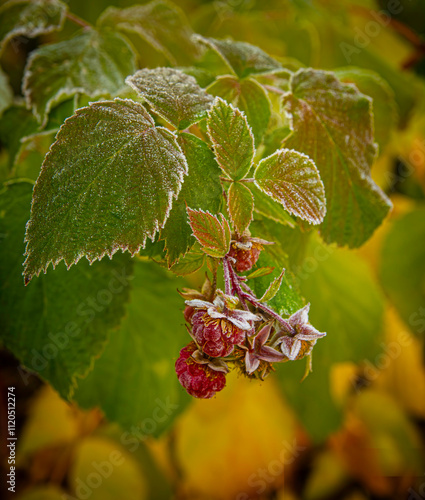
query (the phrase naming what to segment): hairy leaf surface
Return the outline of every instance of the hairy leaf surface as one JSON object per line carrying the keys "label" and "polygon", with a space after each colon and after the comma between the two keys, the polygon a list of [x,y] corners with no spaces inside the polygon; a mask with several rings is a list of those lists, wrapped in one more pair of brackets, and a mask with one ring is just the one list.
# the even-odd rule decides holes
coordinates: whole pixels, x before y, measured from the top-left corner
{"label": "hairy leaf surface", "polygon": [[257,186],[274,199],[282,204],[287,211],[313,224],[318,224],[323,221],[326,210],[326,202],[323,184],[313,162],[304,154],[291,150],[281,149],[272,155],[260,161],[254,175]]}
{"label": "hairy leaf surface", "polygon": [[99,102],[78,110],[76,114],[65,122],[45,160],[34,190],[31,218],[28,224],[26,237],[27,245],[24,277],[27,282],[35,275],[46,269],[50,263],[56,264],[63,259],[68,267],[84,256],[91,262],[106,255],[112,256],[118,249],[127,250],[133,254],[143,247],[148,237],[152,239],[165,222],[169,214],[173,199],[177,197],[187,170],[187,163],[173,133],[161,127],[155,127],[153,120],[142,105],[130,100],[118,100]]}
{"label": "hairy leaf surface", "polygon": [[218,164],[227,175],[232,179],[236,181],[245,177],[248,173],[251,167],[255,151],[254,144],[254,138],[245,116],[231,104],[218,97],[214,101],[214,103],[208,114],[207,126],[208,134],[214,146],[214,151]]}
{"label": "hairy leaf surface", "polygon": [[253,218],[254,200],[252,193],[248,187],[241,183],[237,182],[232,182],[228,192],[228,207],[229,215],[234,227],[239,234],[242,234],[248,227]]}
{"label": "hairy leaf surface", "polygon": [[187,211],[191,228],[195,237],[201,245],[203,251],[213,257],[223,257],[229,250],[231,235],[231,233],[229,225],[223,214],[220,214],[220,219],[216,216],[201,210],[194,210],[189,207],[188,206]]}
{"label": "hairy leaf surface", "polygon": [[284,142],[284,146],[307,154],[316,164],[325,187],[327,203],[327,214],[321,226],[321,233],[327,242],[336,242],[340,245],[359,246],[367,240],[389,211],[391,203],[371,178],[370,172],[376,153],[376,146],[373,140],[373,129],[370,99],[362,95],[353,86],[341,84],[331,73],[309,69],[301,69],[291,79],[291,90],[283,99],[284,108],[291,118],[293,132]]}
{"label": "hairy leaf surface", "polygon": [[144,99],[148,102],[154,112],[179,129],[184,129],[197,122],[206,116],[208,110],[212,104],[213,98],[201,88],[193,77],[173,68],[141,69],[132,76],[127,78],[125,82],[142,95]]}
{"label": "hairy leaf surface", "polygon": [[266,92],[260,84],[254,80],[249,78],[241,80],[231,76],[220,77],[206,89],[212,95],[221,97],[238,109],[244,112],[251,127],[255,140],[256,146],[260,143],[269,123],[271,112],[271,105]]}
{"label": "hairy leaf surface", "polygon": [[114,96],[125,87],[124,80],[130,74],[134,73],[136,66],[136,60],[134,52],[126,39],[119,34],[111,31],[98,31],[91,29],[86,29],[71,39],[42,47],[32,52],[28,60],[23,85],[23,90],[27,103],[39,120],[45,123],[47,119],[47,115],[53,106],[75,94],[80,93],[86,94],[90,97],[107,96]]}

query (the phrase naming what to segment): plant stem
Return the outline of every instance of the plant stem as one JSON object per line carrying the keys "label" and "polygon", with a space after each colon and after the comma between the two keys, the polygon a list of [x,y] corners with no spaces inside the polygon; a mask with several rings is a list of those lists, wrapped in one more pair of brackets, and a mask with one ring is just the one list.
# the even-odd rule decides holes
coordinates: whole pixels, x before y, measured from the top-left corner
{"label": "plant stem", "polygon": [[66,15],[67,19],[68,19],[76,24],[85,28],[91,27],[91,25],[84,20],[73,14],[69,12],[67,12]]}

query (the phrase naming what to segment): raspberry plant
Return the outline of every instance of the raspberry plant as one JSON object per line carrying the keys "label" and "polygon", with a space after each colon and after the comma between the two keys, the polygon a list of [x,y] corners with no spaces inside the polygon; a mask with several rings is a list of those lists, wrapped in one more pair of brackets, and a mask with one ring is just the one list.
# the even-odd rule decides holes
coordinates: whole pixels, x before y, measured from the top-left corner
{"label": "raspberry plant", "polygon": [[[10,0],[0,7],[1,50],[9,50],[17,35],[29,38],[61,30],[65,21],[79,27],[72,37],[41,45],[29,54],[22,80],[24,102],[14,99],[6,77],[1,73],[3,123],[16,123],[16,137],[4,136],[10,172],[6,172],[1,201],[2,233],[6,235],[2,273],[2,302],[14,320],[8,319],[1,339],[26,367],[47,379],[66,399],[74,399],[83,406],[100,405],[108,417],[126,426],[148,414],[159,395],[185,398],[168,375],[174,359],[178,379],[190,395],[207,399],[224,388],[226,373],[233,368],[251,378],[264,378],[277,364],[307,359],[306,375],[310,370],[313,346],[325,333],[308,322],[309,310],[293,272],[306,247],[358,247],[365,243],[389,212],[392,203],[370,177],[375,155],[373,99],[357,90],[355,71],[342,74],[302,67],[281,60],[246,42],[211,38],[194,34],[180,9],[162,0],[124,9],[108,8],[93,27],[70,12],[60,0]],[[19,140],[48,138],[57,131],[36,177],[33,166],[19,170]],[[114,392],[95,390],[107,377],[147,393],[143,411],[128,394],[117,409]],[[147,43],[163,57],[163,64],[149,69],[139,62],[144,58],[137,50],[137,40]],[[171,332],[184,322],[179,309],[184,311],[189,345]],[[25,224],[24,288],[21,273],[21,246]],[[335,262],[343,277],[349,266],[343,259]],[[178,287],[183,300],[172,289]]]}

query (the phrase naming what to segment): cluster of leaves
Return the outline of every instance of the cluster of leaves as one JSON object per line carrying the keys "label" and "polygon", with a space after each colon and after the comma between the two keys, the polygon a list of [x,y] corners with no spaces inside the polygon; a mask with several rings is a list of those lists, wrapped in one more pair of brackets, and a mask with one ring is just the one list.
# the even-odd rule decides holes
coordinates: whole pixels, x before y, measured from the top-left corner
{"label": "cluster of leaves", "polygon": [[[365,335],[378,331],[382,311],[379,294],[366,271],[351,272],[357,257],[333,247],[318,274],[298,287],[292,274],[303,246],[311,253],[326,245],[360,247],[383,221],[392,204],[371,178],[371,168],[377,154],[370,87],[375,80],[362,71],[334,72],[296,68],[248,43],[195,36],[181,11],[163,0],[124,9],[109,8],[100,16],[95,27],[86,25],[71,38],[42,46],[29,54],[22,84],[26,107],[15,100],[3,72],[0,81],[5,89],[0,130],[8,123],[20,123],[15,133],[1,137],[9,152],[10,177],[30,177],[28,171],[17,169],[21,143],[57,130],[66,118],[46,156],[32,194],[32,207],[29,215],[32,186],[30,182],[6,182],[1,197],[2,233],[8,235],[3,246],[2,296],[9,318],[2,341],[25,365],[47,379],[65,398],[74,398],[86,407],[98,403],[109,417],[126,425],[148,416],[157,395],[166,394],[180,402],[181,392],[170,378],[170,366],[184,340],[184,328],[177,336],[167,332],[170,323],[180,325],[179,298],[173,296],[174,282],[163,268],[142,261],[150,258],[180,277],[190,275],[208,265],[212,276],[233,242],[248,234],[278,243],[265,249],[256,270],[244,277],[260,298],[285,266],[274,297],[264,299],[274,312],[287,317],[304,307],[302,292],[308,297],[318,295],[317,291],[331,288],[333,297],[346,288],[348,276],[355,285],[350,300],[350,318],[369,307],[368,325],[353,320],[353,334],[361,328]],[[16,36],[34,37],[61,29],[66,16],[74,17],[60,0],[10,1],[2,5],[0,31],[3,49],[8,49]],[[322,350],[320,368],[330,359],[345,361],[362,355],[361,341],[358,354],[347,349],[347,339],[337,335],[348,302],[346,292],[340,302],[312,304],[312,318],[317,328],[336,335]],[[187,216],[187,207],[208,214],[227,213],[231,228],[224,217],[203,229],[210,241],[196,239],[197,230]],[[140,59],[136,45],[142,40],[165,57],[167,67],[137,70]],[[131,399],[139,386],[152,387],[152,396],[143,409]],[[296,362],[293,369],[285,366],[288,398],[296,398],[291,380],[303,377]],[[29,287],[22,287],[20,246],[27,218],[24,278]],[[329,376],[327,369],[306,380],[307,393]],[[99,393],[95,390],[99,382],[112,374],[118,387]],[[340,316],[331,329],[326,323],[326,309],[333,306]],[[129,386],[120,410],[114,402],[120,384]],[[125,375],[118,367],[125,356],[129,369]],[[160,316],[163,304],[172,311],[167,319]],[[58,269],[41,276],[52,263]],[[95,265],[82,262],[66,271],[83,257]],[[113,255],[120,249],[135,255]],[[312,236],[317,227],[322,240]],[[53,341],[61,338],[62,348]],[[149,315],[139,312],[142,305]]]}

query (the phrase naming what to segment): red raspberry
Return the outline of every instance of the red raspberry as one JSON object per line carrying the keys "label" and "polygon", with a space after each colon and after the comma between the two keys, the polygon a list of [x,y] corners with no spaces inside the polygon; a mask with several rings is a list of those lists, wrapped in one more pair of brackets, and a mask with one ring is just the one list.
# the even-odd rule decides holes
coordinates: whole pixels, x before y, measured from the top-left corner
{"label": "red raspberry", "polygon": [[258,260],[260,254],[262,249],[262,245],[254,242],[249,250],[245,250],[241,248],[239,248],[233,244],[230,249],[229,256],[235,258],[236,262],[234,266],[237,272],[242,272],[250,270]]}
{"label": "red raspberry", "polygon": [[225,374],[214,370],[210,368],[205,364],[196,363],[190,355],[197,349],[194,341],[180,351],[180,355],[176,362],[175,367],[179,382],[186,390],[190,395],[199,398],[208,399],[214,396],[216,392],[220,391],[226,386]]}
{"label": "red raspberry", "polygon": [[228,355],[233,351],[234,345],[242,343],[245,338],[246,332],[237,327],[225,318],[213,318],[204,310],[199,310],[192,316],[192,334],[204,353],[213,357],[224,357]]}

